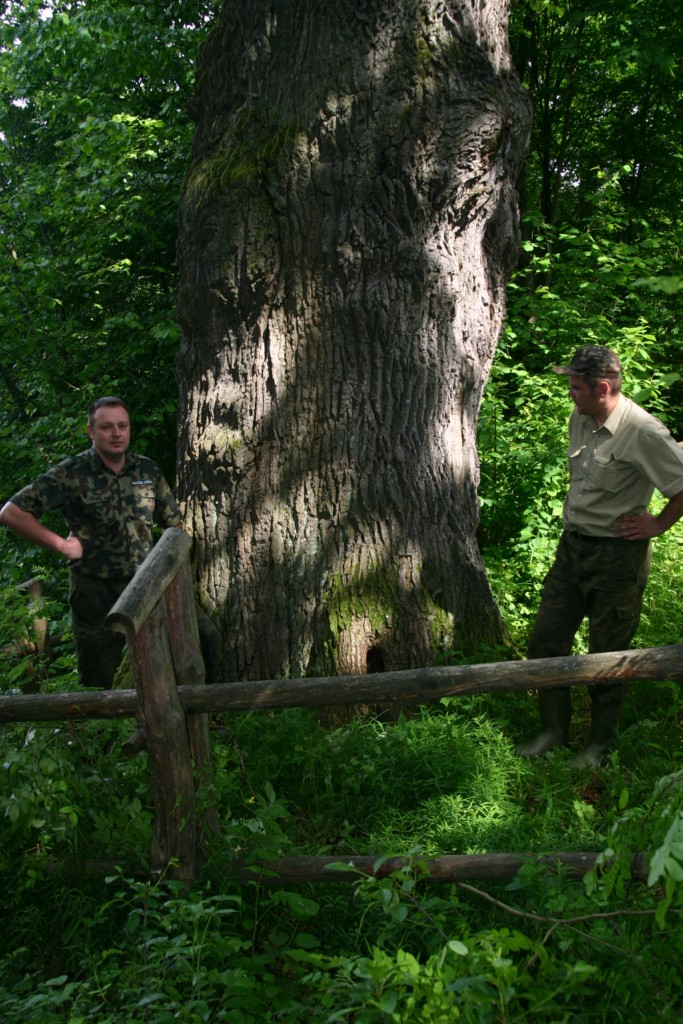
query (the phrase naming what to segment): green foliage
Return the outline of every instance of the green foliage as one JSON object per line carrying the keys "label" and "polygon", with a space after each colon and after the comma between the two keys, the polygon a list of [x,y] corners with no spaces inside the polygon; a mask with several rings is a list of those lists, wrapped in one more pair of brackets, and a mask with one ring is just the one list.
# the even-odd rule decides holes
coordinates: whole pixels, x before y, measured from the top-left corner
{"label": "green foliage", "polygon": [[129,400],[136,424],[136,447],[157,455],[171,476],[174,467],[175,401],[173,365],[179,332],[174,318],[175,254],[178,196],[190,149],[191,127],[185,113],[192,85],[193,57],[214,4],[200,0],[132,5],[104,0],[56,3],[6,4],[2,21],[0,83],[0,231],[5,259],[0,262],[0,370],[2,470],[0,488],[9,495],[47,464],[87,445],[84,428],[86,407],[99,393],[121,393]]}
{"label": "green foliage", "polygon": [[628,789],[622,792],[619,805],[620,815],[612,828],[610,846],[603,851],[594,870],[585,877],[588,894],[599,896],[606,904],[615,895],[623,899],[632,883],[632,862],[635,852],[649,852],[648,887],[663,887],[663,892],[657,904],[656,921],[661,930],[667,926],[667,916],[672,908],[679,909],[683,906],[683,803],[683,771],[659,779],[645,810],[638,808],[625,810],[628,802]]}
{"label": "green foliage", "polygon": [[82,723],[66,728],[60,723],[57,727],[3,727],[2,740],[3,770],[0,785],[0,813],[4,822],[0,847],[0,862],[6,870],[13,864],[19,880],[7,905],[12,906],[15,898],[20,899],[23,886],[32,886],[43,876],[55,859],[76,857],[103,856],[111,852],[111,816],[119,822],[115,855],[125,862],[132,856],[139,857],[151,838],[152,821],[148,780],[142,764],[122,775],[120,768],[120,747],[123,737],[121,727],[96,723]]}
{"label": "green foliage", "polygon": [[576,223],[592,217],[591,200],[616,169],[626,170],[617,194],[612,196],[612,209],[623,216],[646,213],[658,230],[673,227],[681,182],[681,112],[678,79],[683,51],[683,23],[680,6],[669,0],[647,2],[574,0],[559,4],[548,0],[526,0],[511,7],[511,41],[518,71],[534,102],[534,123],[525,186],[533,208],[540,209],[543,219],[552,223]]}
{"label": "green foliage", "polygon": [[[424,866],[418,853],[404,868],[382,879],[360,878],[353,886],[350,900],[323,886],[314,894],[251,884],[238,891],[224,881],[220,893],[206,882],[187,894],[175,883],[150,884],[114,877],[107,880],[108,893],[86,903],[86,893],[78,896],[81,918],[96,941],[69,931],[73,965],[41,980],[36,974],[35,953],[20,947],[4,953],[0,1011],[9,1024],[29,1019],[151,1022],[217,1020],[248,1022],[285,1020],[330,1022],[338,1020],[416,1022],[461,1020],[466,1022],[612,1020],[624,1014],[634,1021],[665,1019],[683,996],[677,965],[682,949],[670,906],[654,908],[646,889],[635,890],[624,866],[645,841],[634,812],[629,840],[623,817],[612,830],[621,842],[619,859],[607,848],[603,860],[608,867],[588,877],[585,887],[534,862],[533,858],[506,889],[483,889],[464,883],[440,892],[424,880]],[[670,835],[671,806],[662,814],[661,794],[672,789],[666,779],[648,812],[662,819],[650,832]],[[621,887],[607,885],[617,863],[622,876]],[[32,897],[24,892],[23,916]],[[680,818],[680,792],[674,810]]]}
{"label": "green foliage", "polygon": [[302,985],[311,982],[321,989],[323,1015],[315,1019],[327,1021],[341,1020],[350,1010],[354,1020],[370,1024],[378,1020],[402,1022],[484,1022],[497,1020],[524,1019],[526,1013],[539,1020],[554,1021],[557,1013],[556,996],[561,993],[566,1006],[570,1004],[572,988],[586,987],[586,980],[595,970],[585,964],[563,970],[554,966],[551,972],[536,971],[533,975],[520,966],[521,956],[531,952],[533,944],[518,932],[500,928],[465,942],[457,938],[446,941],[438,952],[423,960],[400,948],[393,955],[375,947],[370,955],[353,960],[302,954],[300,959],[309,961],[316,969],[302,979]]}
{"label": "green foliage", "polygon": [[644,303],[637,282],[645,267],[655,276],[662,266],[662,244],[648,235],[630,245],[612,238],[606,222],[602,238],[570,227],[559,228],[534,223],[534,237],[525,243],[528,261],[510,283],[507,325],[483,400],[479,424],[481,526],[480,537],[494,594],[513,637],[521,643],[540,598],[541,583],[552,559],[562,524],[562,504],[568,483],[566,450],[568,417],[571,410],[565,379],[552,373],[552,366],[569,360],[574,349],[585,343],[605,345],[618,351],[624,366],[624,391],[668,425],[675,436],[683,436],[683,421],[678,396],[682,379],[678,357],[679,332],[674,301]]}
{"label": "green foliage", "polygon": [[[391,725],[368,716],[328,730],[308,711],[227,715],[213,746],[222,828],[193,891],[120,872],[106,881],[71,880],[64,865],[111,859],[144,867],[151,837],[152,803],[146,758],[122,759],[125,722],[1,728],[0,853],[5,895],[0,943],[0,1018],[7,1022],[259,1022],[570,1022],[680,1020],[683,886],[683,706],[678,684],[632,686],[619,747],[600,770],[577,775],[563,749],[534,764],[516,759],[512,747],[536,718],[536,699],[524,693],[450,700]],[[97,392],[122,391],[134,407],[135,447],[157,457],[172,476],[175,399],[172,371],[177,335],[174,317],[176,206],[192,132],[185,113],[192,81],[192,56],[206,29],[211,2],[32,1],[3,5],[0,74],[0,234],[5,258],[0,269],[0,483],[6,497],[61,455],[85,447],[84,409]],[[536,114],[525,188],[523,261],[510,287],[508,321],[480,415],[482,538],[495,595],[514,640],[522,646],[559,529],[565,478],[566,396],[550,368],[587,341],[616,347],[626,364],[628,393],[683,433],[680,369],[680,247],[682,18],[673,4],[529,0],[511,6],[517,64],[533,96]],[[31,612],[13,585],[42,571],[58,656],[44,684],[50,691],[75,688],[63,570],[2,535],[3,589],[0,617],[4,693],[25,684],[32,657],[16,640],[29,637]],[[601,850],[600,865],[582,881],[529,858],[510,883],[439,885],[424,879],[424,859],[435,854],[508,851]],[[312,886],[275,885],[261,862],[296,853],[330,854],[345,864],[354,854],[410,854],[408,866],[385,878]],[[681,528],[658,540],[637,643],[652,647],[680,640]],[[226,173],[244,177],[290,142],[288,134],[271,139],[255,125],[256,152],[230,153]],[[588,701],[576,693],[576,740],[587,731]],[[632,868],[638,854],[649,858],[649,878],[638,882]]]}
{"label": "green foliage", "polygon": [[[29,730],[5,727],[2,738],[5,767],[0,803],[5,819],[3,862],[6,891],[0,1011],[3,1020],[130,1022],[201,1021],[411,1021],[613,1020],[648,1021],[683,998],[677,964],[683,951],[676,919],[681,903],[681,772],[665,778],[683,719],[678,693],[641,688],[654,726],[626,730],[618,752],[601,772],[579,780],[564,750],[539,763],[520,762],[511,744],[528,726],[526,700],[515,694],[454,700],[394,725],[358,718],[344,729],[326,730],[306,711],[228,715],[213,744],[222,829],[205,866],[203,879],[189,894],[174,883],[151,884],[118,875],[101,884],[73,883],[53,870],[64,858],[101,859],[115,853],[133,863],[143,863],[151,834],[146,758],[124,762],[119,751],[125,728],[101,723]],[[602,865],[585,883],[541,865],[533,856],[510,884],[440,886],[425,880],[424,858],[437,853],[525,850],[602,849]],[[296,853],[333,853],[342,864],[357,853],[410,855],[405,867],[386,877],[312,886],[282,886],[254,863]],[[647,886],[632,880],[632,858],[649,853],[651,870]],[[253,882],[236,884],[235,872],[252,864]],[[46,922],[59,913],[59,933]]]}

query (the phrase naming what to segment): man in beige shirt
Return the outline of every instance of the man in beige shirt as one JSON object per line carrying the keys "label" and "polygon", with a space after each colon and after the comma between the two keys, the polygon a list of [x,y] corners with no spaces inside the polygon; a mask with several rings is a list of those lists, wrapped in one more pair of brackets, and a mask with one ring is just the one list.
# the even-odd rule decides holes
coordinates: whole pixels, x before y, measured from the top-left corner
{"label": "man in beige shirt", "polygon": [[[569,456],[570,484],[563,508],[563,530],[554,562],[544,582],[542,600],[528,646],[529,659],[570,655],[574,636],[584,617],[589,620],[589,652],[595,653],[627,649],[637,629],[651,558],[651,538],[662,534],[683,516],[683,451],[662,424],[621,393],[622,368],[616,353],[602,346],[579,347],[569,366],[555,366],[554,371],[569,378],[569,394],[575,406],[569,421]],[[591,685],[591,733],[588,748],[573,761],[577,766],[596,765],[601,755],[613,746],[626,693],[625,683]],[[536,757],[568,742],[571,713],[571,690],[565,687],[540,690],[541,733],[516,749],[521,756]],[[670,500],[656,517],[647,510],[655,488]]]}

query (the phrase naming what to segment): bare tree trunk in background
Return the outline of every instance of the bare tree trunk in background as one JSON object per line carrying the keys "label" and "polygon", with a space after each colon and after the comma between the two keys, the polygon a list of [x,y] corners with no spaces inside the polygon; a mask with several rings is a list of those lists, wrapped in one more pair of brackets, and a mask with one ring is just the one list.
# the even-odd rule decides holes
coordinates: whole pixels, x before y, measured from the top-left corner
{"label": "bare tree trunk in background", "polygon": [[426,663],[440,642],[466,649],[501,640],[501,626],[477,545],[478,506],[477,413],[502,323],[506,282],[517,256],[518,222],[515,183],[526,149],[531,113],[508,59],[506,0],[286,0],[234,0],[226,3],[199,58],[194,153],[181,204],[179,313],[183,332],[178,368],[181,399],[179,493],[195,543],[201,602],[216,613],[226,634],[225,680],[414,667]]}

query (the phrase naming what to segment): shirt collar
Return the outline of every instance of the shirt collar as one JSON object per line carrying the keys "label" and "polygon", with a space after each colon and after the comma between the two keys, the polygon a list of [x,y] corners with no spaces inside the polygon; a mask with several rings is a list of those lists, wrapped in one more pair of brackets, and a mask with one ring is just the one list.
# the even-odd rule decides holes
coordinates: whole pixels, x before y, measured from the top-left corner
{"label": "shirt collar", "polygon": [[[112,473],[113,472],[103,461],[94,447],[92,446],[87,451],[95,465],[95,467],[108,473]],[[126,451],[124,459],[123,471],[133,469],[137,464],[135,455],[129,451]]]}
{"label": "shirt collar", "polygon": [[623,394],[619,393],[618,399],[614,408],[603,425],[613,436],[615,434],[626,411],[627,401]]}

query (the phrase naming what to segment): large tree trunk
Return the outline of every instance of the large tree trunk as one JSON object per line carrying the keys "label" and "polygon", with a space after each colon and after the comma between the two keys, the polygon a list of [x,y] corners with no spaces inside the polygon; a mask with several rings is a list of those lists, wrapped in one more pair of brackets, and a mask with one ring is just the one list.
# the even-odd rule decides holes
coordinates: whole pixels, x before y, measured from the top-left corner
{"label": "large tree trunk", "polygon": [[500,333],[506,281],[516,258],[518,236],[515,182],[526,148],[531,111],[509,63],[505,0],[336,0],[234,0],[226,3],[198,62],[195,150],[181,205],[179,313],[183,332],[178,371],[181,398],[179,492],[193,536],[202,601],[218,612],[226,634],[226,680],[412,667],[424,664],[442,641],[464,648],[500,640],[501,626],[478,548],[476,422],[482,391]]}

